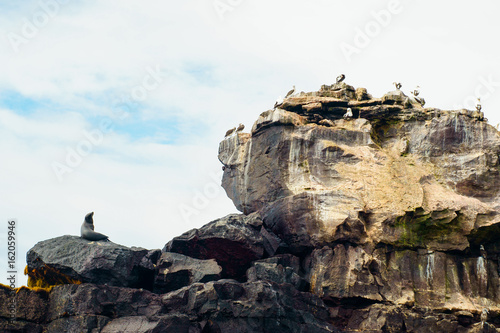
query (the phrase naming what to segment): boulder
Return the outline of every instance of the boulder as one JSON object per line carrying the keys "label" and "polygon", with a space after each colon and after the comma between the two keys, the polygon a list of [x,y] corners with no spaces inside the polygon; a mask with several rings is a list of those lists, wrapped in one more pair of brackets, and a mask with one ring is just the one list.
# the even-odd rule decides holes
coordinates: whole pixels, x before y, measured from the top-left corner
{"label": "boulder", "polygon": [[308,283],[299,275],[300,267],[300,259],[297,257],[290,254],[283,254],[267,259],[263,259],[253,262],[251,267],[247,270],[247,278],[249,282],[258,281],[272,281],[279,284],[284,283],[288,283],[294,286],[298,291],[307,291]]}
{"label": "boulder", "polygon": [[260,281],[244,283],[228,280],[222,280],[203,284],[197,283],[170,293],[163,295],[163,303],[167,310],[173,310],[190,315],[203,316],[210,328],[210,332],[220,332],[224,333],[237,332],[319,332],[338,332],[328,321],[328,311],[321,299],[310,293],[299,292],[289,284],[279,284],[269,281]]}
{"label": "boulder", "polygon": [[264,249],[263,238],[260,231],[247,222],[248,218],[243,215],[233,214],[209,223],[199,229],[194,229],[176,237],[165,245],[163,252],[174,252],[190,256],[199,259],[215,259],[218,264],[222,267],[222,277],[227,277],[239,279],[243,278],[247,269],[252,261],[260,259],[264,256]]}
{"label": "boulder", "polygon": [[156,266],[157,272],[155,276],[154,288],[154,292],[159,293],[166,293],[194,283],[211,281],[219,279],[222,269],[214,259],[204,260],[195,259],[181,254],[170,252],[163,252]]}
{"label": "boulder", "polygon": [[73,283],[90,283],[129,287],[146,288],[151,288],[154,275],[154,271],[141,265],[141,261],[148,254],[148,250],[135,247],[130,248],[107,241],[89,241],[76,236],[66,235],[37,243],[27,254],[27,263],[28,285],[46,287],[62,284]]}

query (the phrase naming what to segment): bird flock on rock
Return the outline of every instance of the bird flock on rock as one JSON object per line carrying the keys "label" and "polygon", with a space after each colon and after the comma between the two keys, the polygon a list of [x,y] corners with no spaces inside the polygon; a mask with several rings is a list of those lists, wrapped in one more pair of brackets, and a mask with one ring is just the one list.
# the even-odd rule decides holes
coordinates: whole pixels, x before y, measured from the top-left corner
{"label": "bird flock on rock", "polygon": [[[295,85],[293,85],[291,90],[287,92],[287,93],[283,99],[280,95],[275,102],[273,109],[275,109],[282,105],[285,99],[297,96],[297,91]],[[419,96],[420,92],[420,86],[417,85],[414,90],[410,91],[411,95],[412,95],[411,99],[415,102],[419,103],[423,107],[425,104],[425,100]],[[235,127],[227,131],[225,137],[227,137],[234,133],[242,131],[245,125],[241,124],[237,127]],[[349,119],[353,117],[353,113],[351,108],[348,108],[346,113],[343,116],[344,119]],[[335,83],[338,84],[344,81],[346,77],[345,74],[341,74],[336,77]],[[402,85],[400,82],[395,81],[393,84],[397,91],[401,91]],[[480,112],[482,109],[480,98],[478,98],[476,105],[476,111]],[[498,130],[500,124],[496,124],[496,129]]]}

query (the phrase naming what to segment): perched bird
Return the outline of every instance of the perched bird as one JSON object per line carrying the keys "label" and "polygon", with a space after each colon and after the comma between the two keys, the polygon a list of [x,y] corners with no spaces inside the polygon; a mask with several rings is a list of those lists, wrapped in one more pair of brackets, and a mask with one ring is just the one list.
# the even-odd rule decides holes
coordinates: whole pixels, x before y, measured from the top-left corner
{"label": "perched bird", "polygon": [[294,94],[296,90],[295,89],[295,85],[294,84],[292,90],[291,90],[286,94],[285,98],[287,98]]}
{"label": "perched bird", "polygon": [[400,89],[402,86],[402,84],[398,82],[393,82],[393,83],[398,91],[399,89],[400,91]]}
{"label": "perched bird", "polygon": [[242,131],[245,127],[244,125],[240,123],[237,128],[236,131],[238,132]]}
{"label": "perched bird", "polygon": [[482,107],[481,105],[481,101],[480,98],[477,98],[476,106],[476,110],[479,111],[481,111]]}
{"label": "perched bird", "polygon": [[487,259],[487,253],[483,245],[480,245],[480,250],[481,256],[485,259]]}
{"label": "perched bird", "polygon": [[353,114],[351,108],[348,108],[346,113],[343,116],[344,119],[349,119],[353,117]]}
{"label": "perched bird", "polygon": [[418,96],[420,92],[419,91],[420,87],[418,86],[411,92],[414,96]]}
{"label": "perched bird", "polygon": [[483,309],[480,316],[481,322],[481,326],[482,330],[484,328],[484,324],[487,322],[489,310],[487,308],[483,308]]}
{"label": "perched bird", "polygon": [[337,75],[336,82],[336,83],[340,83],[340,82],[344,81],[345,77],[345,76],[346,75],[342,74],[338,76]]}
{"label": "perched bird", "polygon": [[275,109],[283,103],[283,98],[280,96],[279,96],[274,105],[274,109]]}
{"label": "perched bird", "polygon": [[225,137],[227,137],[233,133],[236,129],[236,127],[235,127],[231,129],[230,129],[226,132]]}

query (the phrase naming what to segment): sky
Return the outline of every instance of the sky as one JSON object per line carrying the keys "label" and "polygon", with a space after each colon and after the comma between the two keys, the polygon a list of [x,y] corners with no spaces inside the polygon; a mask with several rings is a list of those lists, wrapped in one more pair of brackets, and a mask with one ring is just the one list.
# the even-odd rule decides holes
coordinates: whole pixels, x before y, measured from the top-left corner
{"label": "sky", "polygon": [[473,109],[479,96],[486,117],[493,126],[500,122],[500,46],[494,34],[500,32],[499,2],[491,0],[468,1],[390,0],[341,1],[333,0],[255,0],[121,1],[98,0],[26,0],[15,2],[0,1],[0,270],[0,283],[7,283],[7,243],[8,221],[15,221],[17,286],[27,283],[23,273],[26,252],[39,241],[68,234],[77,236],[85,215],[93,210],[96,231],[107,234],[114,243],[151,249],[161,248],[175,236],[237,211],[220,186],[222,171],[217,157],[218,145],[227,130],[243,122],[248,132],[256,118],[295,85],[299,91],[316,91],[324,84],[332,84],[340,73],[346,74],[346,83],[365,88],[376,98],[394,89],[393,82],[398,80],[407,94],[418,85],[428,107],[444,109]]}

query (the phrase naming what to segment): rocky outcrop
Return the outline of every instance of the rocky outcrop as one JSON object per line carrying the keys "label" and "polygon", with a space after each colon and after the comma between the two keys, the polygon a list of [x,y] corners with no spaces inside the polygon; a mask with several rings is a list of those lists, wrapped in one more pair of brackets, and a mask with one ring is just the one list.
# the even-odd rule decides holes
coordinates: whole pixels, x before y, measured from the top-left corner
{"label": "rocky outcrop", "polygon": [[170,252],[174,252],[191,256],[200,259],[215,259],[222,268],[223,277],[230,278],[241,279],[252,261],[262,258],[265,250],[263,237],[259,232],[262,222],[260,221],[255,222],[254,219],[241,215],[232,214],[218,220],[211,222],[199,229],[194,229],[183,234],[175,238],[165,245],[164,251]]}
{"label": "rocky outcrop", "polygon": [[242,214],[231,214],[174,238],[160,251],[125,247],[109,242],[90,242],[77,237],[65,236],[39,243],[29,251],[27,272],[33,289],[21,288],[15,295],[6,287],[0,289],[0,297],[17,298],[17,321],[9,323],[9,308],[0,304],[0,330],[8,332],[58,332],[67,331],[102,332],[415,332],[500,332],[500,133],[477,111],[424,108],[424,100],[397,90],[375,99],[365,90],[340,82],[322,86],[319,91],[292,95],[276,108],[262,113],[249,133],[234,131],[226,136],[219,146],[219,157],[224,169],[222,185]]}
{"label": "rocky outcrop", "polygon": [[[238,209],[246,214],[260,215],[266,228],[287,244],[281,247],[302,259],[310,291],[320,296],[329,304],[336,304],[341,308],[374,304],[389,304],[407,314],[403,309],[424,307],[442,313],[443,309],[474,314],[486,307],[493,313],[499,313],[498,269],[498,243],[500,220],[500,136],[498,131],[487,123],[480,112],[463,110],[447,111],[422,107],[422,103],[399,90],[386,94],[380,99],[371,98],[367,93],[342,83],[336,86],[323,86],[320,91],[288,98],[278,108],[262,113],[249,133],[237,133],[224,139],[219,146],[219,158],[225,167],[222,185]],[[343,119],[348,107],[354,114],[353,119]]]}
{"label": "rocky outcrop", "polygon": [[156,265],[157,269],[157,273],[155,277],[154,292],[159,293],[164,293],[199,282],[206,282],[220,279],[221,268],[214,259],[206,260],[198,260],[181,254],[169,252],[163,252]]}
{"label": "rocky outcrop", "polygon": [[40,242],[27,252],[27,263],[28,285],[34,287],[45,287],[67,283],[87,283],[104,284],[116,286],[152,289],[154,273],[147,261],[148,250],[134,247],[130,248],[107,241],[89,241],[76,236],[67,235]]}

